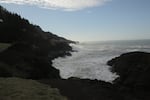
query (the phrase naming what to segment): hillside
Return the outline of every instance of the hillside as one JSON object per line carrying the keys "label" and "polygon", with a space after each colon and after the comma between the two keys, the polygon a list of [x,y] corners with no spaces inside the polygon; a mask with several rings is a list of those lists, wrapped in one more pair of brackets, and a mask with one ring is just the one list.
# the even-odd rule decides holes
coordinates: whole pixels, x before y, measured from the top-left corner
{"label": "hillside", "polygon": [[58,69],[54,68],[52,65],[52,60],[58,57],[62,57],[66,55],[71,55],[70,52],[72,49],[69,45],[69,43],[74,43],[74,42],[58,36],[50,32],[44,32],[39,26],[31,24],[29,21],[16,14],[10,12],[0,6],[0,100],[64,100],[68,99],[69,100],[150,100],[150,85],[149,87],[150,81],[150,53],[142,52],[132,52],[123,54],[107,62],[108,65],[111,66],[111,71],[116,73],[120,76],[112,83],[114,84],[98,80],[82,79],[74,77],[67,79],[61,79]]}
{"label": "hillside", "polygon": [[29,21],[15,13],[11,13],[1,6],[0,7],[0,43],[3,44],[9,44],[10,46],[6,49],[4,50],[0,48],[1,49],[0,56],[0,76],[6,77],[13,76],[19,77],[36,79],[45,78],[60,78],[59,73],[59,71],[51,66],[51,60],[55,58],[61,56],[70,55],[69,51],[73,50],[72,49],[69,45],[69,43],[73,43],[73,41],[68,40],[62,37],[60,37],[50,32],[44,32],[39,26],[31,24]]}

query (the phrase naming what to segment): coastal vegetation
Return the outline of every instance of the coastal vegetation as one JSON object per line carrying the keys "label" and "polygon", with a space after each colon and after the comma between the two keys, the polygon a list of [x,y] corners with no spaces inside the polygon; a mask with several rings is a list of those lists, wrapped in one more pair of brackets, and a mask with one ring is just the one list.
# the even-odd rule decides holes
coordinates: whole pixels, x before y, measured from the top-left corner
{"label": "coastal vegetation", "polygon": [[67,55],[72,55],[69,53],[73,50],[69,45],[69,43],[76,43],[66,39],[62,37],[57,36],[50,32],[44,32],[39,26],[31,24],[29,21],[22,17],[17,14],[9,12],[4,8],[0,6],[0,100],[22,100],[20,99],[27,100],[67,100],[65,99],[72,100],[150,100],[150,88],[149,90],[150,84],[150,54],[143,52],[136,52],[126,53],[107,62],[107,64],[111,66],[111,71],[117,73],[120,77],[113,81],[114,84],[98,80],[82,79],[73,77],[68,79],[62,79],[60,76],[59,70],[52,66],[52,60],[58,57],[63,57]]}

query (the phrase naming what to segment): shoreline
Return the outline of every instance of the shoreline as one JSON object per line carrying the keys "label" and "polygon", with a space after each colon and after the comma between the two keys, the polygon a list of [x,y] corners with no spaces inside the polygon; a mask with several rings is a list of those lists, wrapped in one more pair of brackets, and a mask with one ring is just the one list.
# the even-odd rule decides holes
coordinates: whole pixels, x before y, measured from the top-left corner
{"label": "shoreline", "polygon": [[[149,100],[150,97],[149,92],[150,94],[149,85],[149,76],[149,72],[146,71],[146,74],[145,72],[141,74],[140,75],[147,78],[147,80],[139,77],[143,85],[137,81],[137,76],[134,76],[139,74],[139,72],[137,68],[138,66],[142,65],[147,62],[147,63],[150,61],[148,60],[150,57],[150,53],[142,52],[138,51],[140,52],[131,52],[123,54],[118,57],[116,57],[106,63],[116,69],[118,73],[120,73],[119,70],[121,70],[123,70],[114,67],[119,65],[117,64],[120,63],[119,67],[123,66],[124,62],[127,64],[125,68],[127,68],[128,69],[127,65],[130,66],[134,66],[128,68],[132,69],[129,73],[133,73],[132,74],[128,74],[128,78],[131,80],[125,79],[127,80],[123,80],[122,78],[124,74],[121,72],[122,74],[120,74],[121,76],[120,75],[121,78],[116,79],[113,84],[106,82],[98,80],[82,79],[73,77],[69,79],[54,79],[52,80],[48,79],[38,80],[39,82],[50,85],[54,88],[58,88],[59,89],[61,94],[67,97],[68,97],[69,100],[105,100],[142,100]],[[133,63],[136,65],[132,65],[132,64],[132,62],[128,61],[130,60],[128,59],[136,61],[140,60],[139,61],[138,63]],[[143,65],[146,67],[150,69],[149,65],[150,63],[149,64]],[[129,83],[125,84],[124,81],[129,82],[133,81],[133,83]],[[140,56],[143,58],[138,58],[136,57]],[[133,59],[133,57],[136,58],[138,59]],[[141,60],[141,59],[145,59],[146,60]],[[132,85],[136,84],[135,85],[135,86]],[[112,65],[115,64],[117,65]],[[131,71],[133,70],[134,72]]]}
{"label": "shoreline", "polygon": [[[74,44],[70,46],[72,46],[73,50],[78,51],[76,52],[71,52],[71,56],[61,57],[59,57],[53,60],[52,62],[54,63],[51,65],[60,70],[60,76],[65,79],[67,79],[71,77],[77,77],[81,79],[87,79],[87,78],[92,80],[96,79],[106,81],[111,83],[114,79],[118,77],[116,74],[117,73],[112,73],[109,69],[110,66],[109,66],[106,64],[108,60],[112,58],[112,57],[105,59],[101,58],[103,57],[97,56],[96,55],[91,57],[89,56],[93,54],[92,52],[94,51],[90,50],[86,50],[86,47],[80,44],[74,45]],[[101,52],[100,50],[99,52]],[[94,58],[95,57],[97,58]],[[79,74],[76,74],[77,73]]]}
{"label": "shoreline", "polygon": [[[24,93],[28,93],[25,89],[24,85],[26,86],[28,82],[34,83],[39,87],[35,89],[34,84],[27,86],[29,93],[32,92],[34,86],[34,93],[37,94],[37,99],[47,100],[51,100],[54,96],[58,100],[67,99],[64,96],[68,98],[68,100],[150,100],[150,53],[142,52],[136,52],[126,53],[112,59],[107,64],[111,66],[112,70],[120,75],[120,77],[114,81],[114,84],[98,80],[82,79],[74,77],[67,79],[63,79],[60,77],[60,73],[58,69],[54,68],[52,65],[52,60],[57,57],[63,57],[70,54],[68,53],[73,50],[68,44],[74,42],[61,37],[60,37],[50,32],[44,32],[39,26],[31,24],[29,21],[16,14],[12,13],[8,11],[4,8],[0,6],[0,16],[3,20],[0,26],[0,43],[6,43],[13,44],[4,50],[5,51],[0,52],[0,74],[2,85],[4,85],[0,91],[0,98],[3,100],[9,100],[16,97],[20,99],[31,100],[33,99],[28,99],[28,96],[31,97],[34,95],[27,94],[27,96],[24,96]],[[53,96],[47,97],[47,91],[51,90],[50,94],[48,94]],[[2,93],[6,91],[6,95]],[[60,91],[61,95],[57,92]],[[52,86],[54,88],[49,88]],[[22,95],[25,97],[20,97]]]}

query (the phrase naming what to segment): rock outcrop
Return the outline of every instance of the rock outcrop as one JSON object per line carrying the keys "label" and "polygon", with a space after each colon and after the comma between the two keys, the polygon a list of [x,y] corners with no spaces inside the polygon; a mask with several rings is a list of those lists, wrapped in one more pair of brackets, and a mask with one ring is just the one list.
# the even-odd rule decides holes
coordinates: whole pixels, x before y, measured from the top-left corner
{"label": "rock outcrop", "polygon": [[[40,80],[41,83],[48,84],[52,86],[53,88],[57,88],[59,89],[61,94],[65,96],[70,100],[126,100],[124,99],[125,95],[121,95],[123,94],[115,87],[117,86],[115,86],[110,83],[105,82],[98,80],[82,79],[77,78],[73,78],[71,79],[61,79],[45,80]],[[128,100],[133,100],[133,98],[131,99],[125,99]]]}
{"label": "rock outcrop", "polygon": [[[132,93],[139,99],[136,100],[149,100],[150,98],[150,65],[150,53],[142,52],[129,52],[131,53],[126,53],[109,61],[108,60],[108,65],[112,66],[111,70],[114,72],[116,72],[120,77],[114,81],[116,85],[118,85],[121,91],[125,91],[129,93]],[[138,98],[143,98],[141,99]]]}
{"label": "rock outcrop", "polygon": [[150,83],[150,53],[142,52],[129,52],[131,53],[126,53],[109,61],[108,60],[108,65],[112,66],[111,70],[114,72],[117,72],[120,77],[117,81],[122,84],[127,85],[134,87],[138,88],[137,87],[137,86],[141,87],[146,86],[146,88],[148,88]]}

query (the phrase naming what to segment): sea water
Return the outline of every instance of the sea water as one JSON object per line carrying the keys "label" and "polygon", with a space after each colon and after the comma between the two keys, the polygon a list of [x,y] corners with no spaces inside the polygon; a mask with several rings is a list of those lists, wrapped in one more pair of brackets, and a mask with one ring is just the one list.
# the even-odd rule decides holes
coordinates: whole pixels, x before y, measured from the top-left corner
{"label": "sea water", "polygon": [[60,74],[62,78],[66,79],[70,77],[76,77],[85,79],[86,78],[91,79],[95,79],[102,80],[107,82],[111,82],[116,78],[119,76],[115,73],[112,73],[110,70],[110,65],[109,67],[106,63],[113,58],[118,56],[123,53],[131,52],[136,51],[141,51],[150,52],[150,40],[132,40],[130,41],[116,41],[90,42],[85,42],[77,44],[72,44],[70,45],[74,48],[72,49],[78,52],[72,52],[72,56],[63,57],[56,58],[58,59],[53,60],[53,66],[58,69],[60,70]]}

